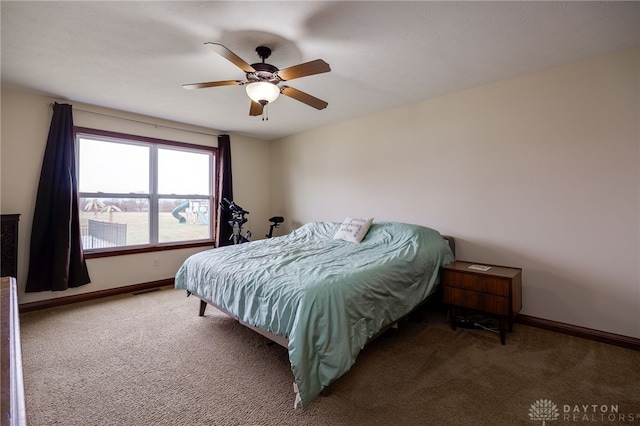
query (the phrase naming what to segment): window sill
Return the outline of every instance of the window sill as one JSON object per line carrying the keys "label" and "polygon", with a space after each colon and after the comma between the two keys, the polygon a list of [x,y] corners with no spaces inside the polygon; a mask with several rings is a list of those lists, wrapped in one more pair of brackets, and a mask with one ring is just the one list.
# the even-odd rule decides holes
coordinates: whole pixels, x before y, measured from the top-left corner
{"label": "window sill", "polygon": [[125,248],[114,250],[112,249],[106,250],[84,251],[84,259],[89,259],[118,256],[145,253],[174,250],[197,247],[207,247],[214,248],[215,243],[212,239],[207,241],[195,242],[180,244],[172,244],[153,246],[137,247]]}

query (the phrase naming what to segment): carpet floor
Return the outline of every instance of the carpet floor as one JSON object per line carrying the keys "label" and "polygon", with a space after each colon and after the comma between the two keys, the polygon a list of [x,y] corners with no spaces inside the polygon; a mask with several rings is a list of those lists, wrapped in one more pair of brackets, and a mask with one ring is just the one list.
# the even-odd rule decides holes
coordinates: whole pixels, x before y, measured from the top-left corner
{"label": "carpet floor", "polygon": [[442,310],[425,308],[416,317],[372,342],[362,352],[353,368],[331,386],[331,394],[318,398],[303,410],[293,410],[293,381],[286,349],[246,328],[210,306],[203,317],[198,316],[199,300],[175,289],[165,288],[137,295],[125,295],[26,313],[20,315],[27,415],[30,426],[49,425],[387,425],[640,425],[640,352],[517,324],[502,346],[496,333],[475,329],[451,329]]}

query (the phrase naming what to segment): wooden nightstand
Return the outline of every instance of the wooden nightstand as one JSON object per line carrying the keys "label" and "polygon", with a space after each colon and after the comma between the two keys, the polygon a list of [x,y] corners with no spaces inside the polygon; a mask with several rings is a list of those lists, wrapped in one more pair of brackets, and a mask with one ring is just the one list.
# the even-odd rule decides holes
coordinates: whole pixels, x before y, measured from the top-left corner
{"label": "wooden nightstand", "polygon": [[469,266],[478,264],[469,262],[458,261],[442,267],[443,302],[451,306],[451,314],[452,328],[456,330],[456,307],[465,308],[497,316],[499,320],[500,338],[503,345],[505,344],[506,329],[512,332],[513,322],[522,307],[522,269],[510,267],[482,264],[482,266],[490,266],[489,270],[485,271],[469,269]]}

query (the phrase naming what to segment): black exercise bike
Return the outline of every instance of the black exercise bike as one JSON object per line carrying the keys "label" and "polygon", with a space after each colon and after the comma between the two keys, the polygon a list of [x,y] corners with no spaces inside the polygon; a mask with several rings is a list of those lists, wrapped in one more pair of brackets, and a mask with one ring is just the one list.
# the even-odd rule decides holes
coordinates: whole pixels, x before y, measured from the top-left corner
{"label": "black exercise bike", "polygon": [[[223,210],[227,210],[231,212],[232,218],[227,223],[232,227],[233,231],[229,239],[232,240],[234,245],[249,242],[249,238],[251,237],[251,231],[247,231],[245,235],[242,235],[242,226],[249,220],[245,217],[250,212],[245,210],[234,202],[224,198],[220,204]],[[271,223],[269,233],[264,236],[267,238],[272,238],[274,229],[279,227],[280,224],[284,222],[284,218],[280,216],[275,216],[268,219]]]}
{"label": "black exercise bike", "polygon": [[222,210],[227,210],[231,212],[231,219],[227,223],[232,227],[233,231],[229,239],[232,240],[234,245],[249,242],[249,238],[251,237],[251,231],[247,231],[245,235],[242,235],[242,227],[248,220],[245,216],[249,214],[249,211],[247,211],[233,202],[223,197],[223,202],[220,203]]}
{"label": "black exercise bike", "polygon": [[268,219],[271,223],[269,230],[269,233],[264,236],[267,238],[271,238],[273,233],[274,228],[278,228],[280,224],[284,222],[284,218],[280,216],[275,216]]}

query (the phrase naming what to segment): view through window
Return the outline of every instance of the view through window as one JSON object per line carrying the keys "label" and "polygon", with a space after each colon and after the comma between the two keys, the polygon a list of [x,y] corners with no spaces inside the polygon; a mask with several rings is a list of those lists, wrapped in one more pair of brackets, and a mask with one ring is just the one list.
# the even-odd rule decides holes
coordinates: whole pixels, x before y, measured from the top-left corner
{"label": "view through window", "polygon": [[211,241],[214,215],[214,179],[215,149],[193,145],[88,129],[77,129],[76,135],[78,158],[79,203],[82,239],[84,251],[115,251],[133,247],[150,247],[182,244],[199,241]]}

